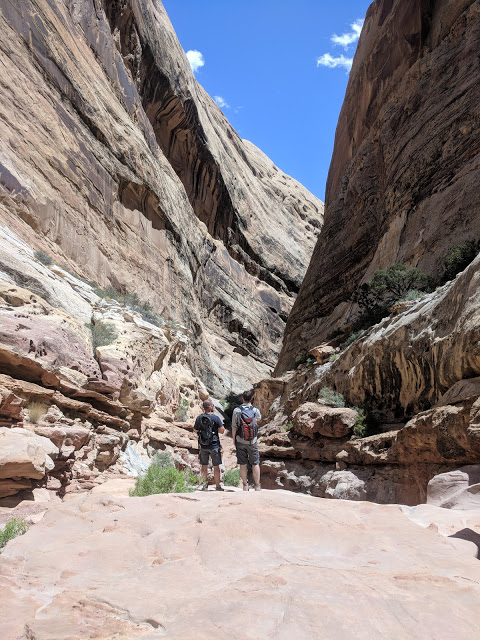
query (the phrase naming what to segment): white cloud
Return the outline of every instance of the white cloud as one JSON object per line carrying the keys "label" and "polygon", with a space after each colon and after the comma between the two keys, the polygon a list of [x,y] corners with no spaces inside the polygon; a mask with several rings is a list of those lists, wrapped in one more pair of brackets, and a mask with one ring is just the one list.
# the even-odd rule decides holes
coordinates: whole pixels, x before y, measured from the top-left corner
{"label": "white cloud", "polygon": [[346,50],[354,43],[359,39],[364,22],[364,19],[357,19],[350,25],[352,30],[351,32],[345,33],[340,36],[333,34],[331,38],[331,42],[337,45],[343,46]]}
{"label": "white cloud", "polygon": [[219,96],[214,96],[214,100],[219,107],[222,108],[229,108],[229,106],[226,102],[223,97]]}
{"label": "white cloud", "polygon": [[344,67],[348,71],[350,71],[353,62],[353,58],[346,58],[343,54],[339,56],[335,57],[328,53],[326,53],[317,59],[317,66],[325,66],[329,68]]}
{"label": "white cloud", "polygon": [[196,73],[200,67],[204,66],[205,62],[202,53],[196,50],[188,50],[186,54],[188,61],[193,72]]}

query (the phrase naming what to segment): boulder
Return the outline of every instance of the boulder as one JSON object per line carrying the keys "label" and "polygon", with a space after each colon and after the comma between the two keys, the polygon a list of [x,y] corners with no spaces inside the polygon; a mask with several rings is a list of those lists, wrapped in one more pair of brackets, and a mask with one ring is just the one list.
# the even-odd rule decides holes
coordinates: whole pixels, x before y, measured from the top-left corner
{"label": "boulder", "polygon": [[313,439],[316,434],[330,438],[343,438],[351,433],[357,417],[357,413],[354,409],[329,407],[318,403],[309,402],[301,405],[293,414],[292,418],[294,431]]}
{"label": "boulder", "polygon": [[466,510],[480,508],[480,465],[468,465],[452,471],[436,475],[429,481],[427,489],[427,504],[452,509]]}
{"label": "boulder", "polygon": [[57,457],[59,450],[50,439],[35,434],[23,428],[14,427],[9,429],[0,427],[0,479],[15,478],[25,478],[40,479],[44,477],[46,473],[54,468],[53,459]]}
{"label": "boulder", "polygon": [[331,356],[333,356],[336,352],[338,350],[327,343],[324,343],[310,350],[309,349],[309,354],[315,357],[318,364],[323,364],[329,360]]}

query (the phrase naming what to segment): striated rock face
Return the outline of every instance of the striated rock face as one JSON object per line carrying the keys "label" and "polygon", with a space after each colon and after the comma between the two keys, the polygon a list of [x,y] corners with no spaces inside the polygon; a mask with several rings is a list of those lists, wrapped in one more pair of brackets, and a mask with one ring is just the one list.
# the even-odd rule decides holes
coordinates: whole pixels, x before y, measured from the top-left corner
{"label": "striated rock face", "polygon": [[[18,2],[7,0],[0,5],[0,54],[2,62],[2,89],[0,93],[0,136],[3,142],[0,158],[0,215],[3,236],[14,233],[34,248],[41,248],[84,278],[136,295],[167,320],[180,321],[192,335],[192,366],[211,390],[223,394],[234,386],[242,387],[266,375],[276,360],[287,316],[300,285],[322,221],[322,204],[293,179],[287,177],[253,145],[240,139],[215,104],[195,80],[161,3],[156,0],[103,0]],[[12,283],[29,290],[30,264],[25,270],[6,256],[1,267]],[[48,295],[36,289],[48,304],[69,311],[60,290]],[[55,336],[39,324],[38,333],[47,332],[62,351],[69,326],[60,326]],[[114,354],[104,355],[103,369],[113,366]],[[85,375],[97,375],[79,362],[78,369]]]}
{"label": "striated rock face", "polygon": [[[202,382],[194,375],[195,351],[192,336],[186,330],[168,323],[153,324],[145,320],[131,305],[98,297],[92,286],[55,265],[45,266],[35,259],[31,248],[10,232],[0,251],[0,491],[0,499],[28,489],[30,498],[40,490],[61,495],[94,487],[110,476],[137,475],[144,471],[158,450],[170,451],[180,468],[188,467],[198,471],[198,443],[192,432],[194,417],[202,411],[200,401],[209,395]],[[231,439],[225,437],[225,465],[232,466]],[[14,285],[14,274],[22,274],[28,289]]]}
{"label": "striated rock face", "polygon": [[[458,513],[423,504],[421,510],[389,506],[317,500],[308,496],[265,491],[258,493],[199,493],[192,495],[160,495],[143,498],[126,498],[107,493],[75,496],[66,503],[54,506],[24,535],[8,543],[0,556],[0,631],[3,638],[69,638],[73,640],[122,638],[149,640],[162,636],[174,639],[213,637],[222,640],[238,636],[239,627],[245,637],[285,640],[292,637],[342,640],[361,637],[423,640],[427,632],[439,640],[478,638],[480,627],[478,607],[480,572],[475,543],[458,539],[464,527],[479,528],[478,511]],[[212,565],[222,568],[212,575]]]}
{"label": "striated rock face", "polygon": [[480,237],[480,208],[478,197],[480,158],[478,149],[480,88],[478,80],[478,52],[480,45],[480,7],[475,0],[440,2],[408,0],[376,0],[369,8],[359,43],[338,125],[327,185],[325,223],[300,292],[288,321],[283,349],[276,370],[278,374],[292,366],[298,354],[308,351],[349,320],[355,311],[348,299],[357,286],[371,279],[375,270],[399,263],[415,266],[435,277],[442,275],[445,256],[449,246]]}

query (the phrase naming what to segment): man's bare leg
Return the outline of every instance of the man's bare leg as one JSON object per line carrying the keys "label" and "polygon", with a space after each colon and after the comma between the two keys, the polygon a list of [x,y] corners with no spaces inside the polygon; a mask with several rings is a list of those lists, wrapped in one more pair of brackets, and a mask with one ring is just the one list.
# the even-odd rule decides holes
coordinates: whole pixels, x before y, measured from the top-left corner
{"label": "man's bare leg", "polygon": [[240,473],[243,484],[244,487],[248,486],[247,473],[247,466],[246,464],[244,465],[240,465]]}
{"label": "man's bare leg", "polygon": [[256,464],[258,465],[252,465],[252,472],[255,485],[256,489],[260,487],[260,465]]}
{"label": "man's bare leg", "polygon": [[217,488],[218,487],[220,486],[220,468],[218,465],[213,467],[214,476],[214,480]]}
{"label": "man's bare leg", "polygon": [[203,476],[204,480],[204,486],[208,486],[208,465],[202,465],[201,468],[201,475]]}

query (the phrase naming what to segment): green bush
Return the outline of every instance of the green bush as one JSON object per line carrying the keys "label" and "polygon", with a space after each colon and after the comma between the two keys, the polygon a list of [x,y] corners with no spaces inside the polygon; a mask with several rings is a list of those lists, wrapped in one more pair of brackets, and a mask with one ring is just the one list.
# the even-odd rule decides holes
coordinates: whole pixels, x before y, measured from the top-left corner
{"label": "green bush", "polygon": [[290,419],[287,424],[282,427],[282,432],[286,432],[290,431],[293,427],[293,423]]}
{"label": "green bush", "polygon": [[319,393],[318,400],[323,403],[333,407],[345,407],[345,400],[342,394],[335,391],[327,387],[323,387]]}
{"label": "green bush", "polygon": [[402,300],[403,301],[413,301],[418,299],[424,296],[428,292],[413,289],[409,291],[408,291],[406,295]]}
{"label": "green bush", "polygon": [[458,273],[466,268],[474,259],[480,250],[480,241],[470,240],[457,245],[454,245],[449,248],[445,260],[444,281],[452,280]]}
{"label": "green bush", "polygon": [[201,481],[199,477],[192,473],[191,470],[180,471],[174,466],[174,462],[169,454],[161,451],[154,459],[144,475],[138,477],[134,488],[130,490],[130,496],[144,496],[162,493],[185,493],[194,491]]}
{"label": "green bush", "polygon": [[94,353],[98,347],[105,346],[113,343],[119,337],[115,329],[114,325],[100,321],[86,325],[90,329],[92,338],[92,344]]}
{"label": "green bush", "polygon": [[230,486],[237,487],[240,482],[240,472],[239,468],[233,468],[226,471],[223,478],[223,484],[226,486]]}
{"label": "green bush", "polygon": [[367,432],[367,415],[365,410],[360,408],[354,407],[358,414],[353,427],[353,435],[357,438],[362,438],[366,436]]}
{"label": "green bush", "polygon": [[362,336],[366,331],[365,329],[361,329],[351,333],[347,338],[343,346],[346,347],[353,343],[356,339]]}
{"label": "green bush", "polygon": [[351,301],[358,303],[363,326],[368,326],[377,322],[389,314],[391,306],[396,302],[404,298],[410,290],[430,291],[434,287],[431,277],[416,268],[400,264],[394,264],[386,270],[380,269],[375,272],[372,280],[359,286],[357,290],[351,295]]}
{"label": "green bush", "polygon": [[24,534],[28,530],[28,526],[26,522],[23,518],[12,518],[7,522],[3,531],[0,531],[0,548],[3,548],[7,543],[9,541],[16,537]]}
{"label": "green bush", "polygon": [[334,362],[338,359],[339,355],[340,354],[335,353],[330,356],[328,360],[330,362]]}
{"label": "green bush", "polygon": [[36,250],[34,253],[34,257],[40,262],[46,266],[53,264],[53,260],[47,252],[43,250]]}
{"label": "green bush", "polygon": [[190,406],[188,399],[183,396],[180,396],[179,403],[178,407],[175,413],[175,419],[178,421],[183,422],[187,419],[189,406]]}

